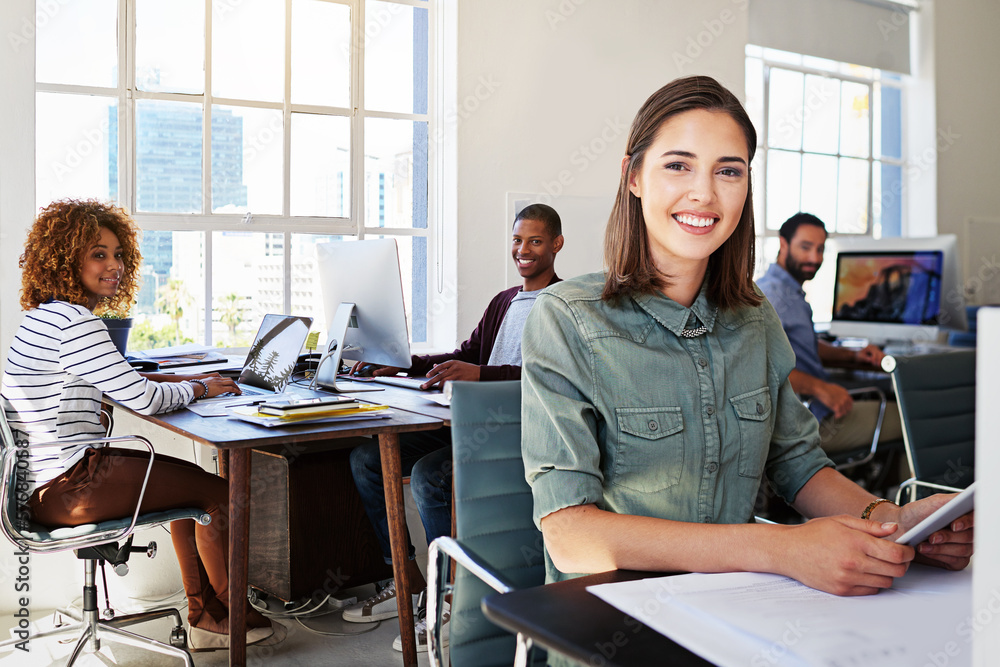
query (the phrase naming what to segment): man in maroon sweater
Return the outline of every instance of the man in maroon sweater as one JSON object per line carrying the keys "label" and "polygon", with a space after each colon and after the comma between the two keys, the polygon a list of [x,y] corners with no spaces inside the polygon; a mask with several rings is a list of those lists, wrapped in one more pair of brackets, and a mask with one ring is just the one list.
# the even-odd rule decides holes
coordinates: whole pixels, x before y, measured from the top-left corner
{"label": "man in maroon sweater", "polygon": [[[555,274],[554,261],[563,244],[560,218],[555,210],[545,204],[532,204],[517,214],[512,230],[512,256],[523,282],[521,286],[508,289],[495,296],[469,339],[451,353],[412,357],[408,375],[428,377],[424,388],[442,385],[447,381],[484,381],[519,380],[521,376],[520,339],[526,317],[541,290],[560,280]],[[403,474],[410,474],[410,487],[429,543],[435,538],[451,534],[451,443],[450,428],[436,431],[401,434],[400,449]],[[391,561],[380,457],[377,442],[352,449],[351,460],[353,476],[387,563]],[[353,622],[373,622],[397,616],[395,585],[390,581],[378,586],[374,596],[344,610],[344,619]],[[413,559],[414,549],[411,543],[408,571],[414,591],[424,587],[424,579]],[[427,650],[426,626],[421,619],[416,628],[418,651]],[[372,375],[395,375],[400,369],[392,367],[376,367]],[[402,649],[398,636],[393,648]]]}

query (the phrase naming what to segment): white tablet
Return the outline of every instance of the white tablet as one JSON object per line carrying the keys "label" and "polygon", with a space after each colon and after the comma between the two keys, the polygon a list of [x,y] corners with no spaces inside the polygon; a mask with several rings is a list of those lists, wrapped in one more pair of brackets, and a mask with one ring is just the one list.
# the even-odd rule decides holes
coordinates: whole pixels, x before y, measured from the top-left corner
{"label": "white tablet", "polygon": [[961,516],[973,510],[974,506],[974,497],[975,481],[972,484],[944,505],[899,537],[895,542],[903,544],[918,544],[924,541],[935,531],[945,528],[952,522]]}

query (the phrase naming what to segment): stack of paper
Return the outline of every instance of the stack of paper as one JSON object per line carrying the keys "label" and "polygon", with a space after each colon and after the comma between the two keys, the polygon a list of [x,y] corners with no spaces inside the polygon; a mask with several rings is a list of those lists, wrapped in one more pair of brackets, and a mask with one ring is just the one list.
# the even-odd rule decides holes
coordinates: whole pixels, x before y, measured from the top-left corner
{"label": "stack of paper", "polygon": [[754,573],[694,574],[592,586],[587,590],[699,655],[722,667],[794,666],[799,667],[919,667],[926,664],[956,667],[972,665],[972,640],[976,626],[972,614],[972,571],[952,572],[913,564],[905,576],[895,580],[893,587],[871,596],[840,597],[813,590],[794,580],[779,575]]}
{"label": "stack of paper", "polygon": [[306,412],[305,414],[277,415],[266,414],[259,411],[257,406],[240,406],[232,408],[229,412],[231,417],[266,427],[276,427],[327,422],[351,421],[391,417],[389,406],[365,404],[355,407],[318,412]]}

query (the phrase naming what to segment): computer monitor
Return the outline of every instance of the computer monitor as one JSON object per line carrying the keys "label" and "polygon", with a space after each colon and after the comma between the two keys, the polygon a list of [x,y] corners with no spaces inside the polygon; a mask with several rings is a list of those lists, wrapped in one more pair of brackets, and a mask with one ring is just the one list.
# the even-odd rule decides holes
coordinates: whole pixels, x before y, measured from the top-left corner
{"label": "computer monitor", "polygon": [[348,389],[338,386],[337,377],[342,358],[382,365],[409,368],[411,364],[410,349],[396,239],[374,239],[355,241],[338,241],[316,244],[318,269],[328,329],[327,350],[316,371],[314,384],[338,391],[354,392],[367,389],[353,385]]}
{"label": "computer monitor", "polygon": [[894,342],[936,342],[945,330],[965,330],[967,325],[959,275],[955,235],[945,235],[931,238],[841,240],[836,261],[836,273],[830,334],[842,338],[848,337],[865,338],[878,346]]}

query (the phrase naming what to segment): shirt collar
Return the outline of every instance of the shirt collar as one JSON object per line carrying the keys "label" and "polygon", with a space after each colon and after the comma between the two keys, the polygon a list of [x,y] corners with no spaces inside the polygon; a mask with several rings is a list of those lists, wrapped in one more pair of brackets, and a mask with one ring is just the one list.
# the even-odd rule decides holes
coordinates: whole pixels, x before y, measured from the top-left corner
{"label": "shirt collar", "polygon": [[[652,294],[636,295],[632,297],[635,303],[662,325],[679,337],[685,328],[693,328],[703,325],[711,332],[719,309],[707,299],[707,280],[705,280],[692,306],[687,308],[667,297],[658,291]],[[693,322],[692,314],[699,322]]]}
{"label": "shirt collar", "polygon": [[770,265],[765,273],[767,277],[778,282],[787,288],[792,289],[797,293],[805,295],[803,287],[787,270],[775,262]]}

